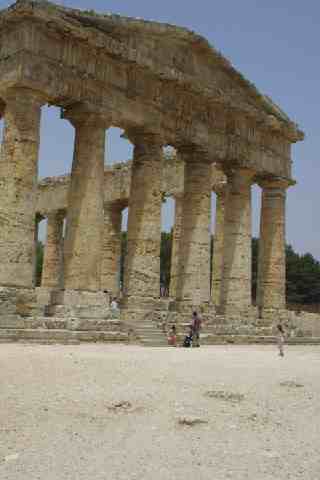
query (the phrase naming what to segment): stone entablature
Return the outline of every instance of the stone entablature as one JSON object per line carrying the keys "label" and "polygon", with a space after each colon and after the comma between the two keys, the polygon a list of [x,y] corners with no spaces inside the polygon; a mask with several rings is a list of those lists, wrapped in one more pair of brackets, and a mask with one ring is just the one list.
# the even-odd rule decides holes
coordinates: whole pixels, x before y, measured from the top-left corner
{"label": "stone entablature", "polygon": [[1,90],[16,87],[22,87],[41,92],[49,103],[65,108],[80,102],[86,102],[92,109],[97,108],[115,126],[128,130],[146,128],[162,135],[164,143],[175,147],[193,145],[203,151],[203,156],[229,167],[233,166],[253,169],[260,174],[269,174],[291,178],[290,144],[302,139],[303,135],[284,113],[231,66],[232,65],[203,38],[186,29],[112,15],[94,15],[53,5],[48,2],[24,0],[18,2],[0,14],[1,36],[0,68]]}
{"label": "stone entablature", "polygon": [[[41,216],[47,216],[50,212],[62,210],[66,211],[68,203],[68,191],[70,183],[70,175],[64,175],[56,177],[50,177],[42,179],[38,184],[37,211]],[[104,204],[113,204],[122,208],[127,208],[129,200],[131,181],[131,174],[132,160],[125,163],[120,163],[110,167],[105,167],[104,180]],[[184,187],[184,163],[174,158],[163,160],[162,179],[162,183],[161,190],[163,195],[175,197],[182,195]],[[225,175],[212,164],[211,171],[211,179],[210,183],[213,191],[219,188],[220,184],[225,181]]]}

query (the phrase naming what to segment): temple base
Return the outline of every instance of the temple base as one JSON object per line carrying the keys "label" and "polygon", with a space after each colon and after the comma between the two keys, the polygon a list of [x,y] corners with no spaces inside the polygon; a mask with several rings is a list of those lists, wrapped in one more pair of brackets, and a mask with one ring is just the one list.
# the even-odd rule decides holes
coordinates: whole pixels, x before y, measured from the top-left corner
{"label": "temple base", "polygon": [[0,287],[0,317],[4,317],[13,316],[25,318],[30,317],[34,317],[41,314],[41,308],[37,302],[37,298],[35,289],[30,288],[6,287]]}
{"label": "temple base", "polygon": [[[103,292],[88,292],[68,290],[64,291],[53,291],[7,287],[0,287],[0,342],[51,343],[73,344],[83,342],[121,342],[164,347],[168,345],[167,336],[172,325],[176,325],[178,345],[182,344],[184,336],[189,332],[192,314],[192,306],[187,302],[174,302],[170,299],[136,299],[137,301],[124,303],[119,310],[110,310],[109,300]],[[260,310],[253,306],[246,311],[228,316],[217,313],[212,305],[206,304],[199,310],[204,320],[201,332],[201,345],[226,344],[272,344],[276,342],[277,325],[280,321],[284,325],[286,333],[286,342],[290,344],[320,344],[320,315],[311,313],[284,310]],[[43,307],[44,301],[49,296],[51,302],[44,313]]]}
{"label": "temple base", "polygon": [[99,318],[103,318],[108,315],[110,309],[109,306],[109,296],[101,291],[96,292],[77,290],[59,290],[57,291],[52,291],[50,295],[50,302],[46,308],[46,315],[50,316],[61,317]]}

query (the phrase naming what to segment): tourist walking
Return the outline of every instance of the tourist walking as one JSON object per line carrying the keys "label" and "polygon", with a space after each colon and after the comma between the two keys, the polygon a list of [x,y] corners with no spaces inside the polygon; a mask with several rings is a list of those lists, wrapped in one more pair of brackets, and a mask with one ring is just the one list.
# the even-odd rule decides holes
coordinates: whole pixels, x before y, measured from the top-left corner
{"label": "tourist walking", "polygon": [[202,320],[199,314],[195,311],[193,311],[192,316],[191,328],[192,336],[192,346],[195,347],[200,347],[200,332],[202,324]]}
{"label": "tourist walking", "polygon": [[284,330],[282,325],[278,323],[277,328],[277,343],[279,351],[279,356],[283,357],[284,355]]}

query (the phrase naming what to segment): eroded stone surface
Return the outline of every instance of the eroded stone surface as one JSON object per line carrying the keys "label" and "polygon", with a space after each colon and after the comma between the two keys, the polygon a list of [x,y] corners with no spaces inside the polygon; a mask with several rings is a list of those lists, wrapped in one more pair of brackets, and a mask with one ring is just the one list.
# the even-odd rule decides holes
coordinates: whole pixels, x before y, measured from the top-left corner
{"label": "eroded stone surface", "polygon": [[62,288],[63,284],[63,224],[65,215],[63,211],[57,211],[49,214],[47,218],[47,230],[46,243],[44,252],[44,256],[42,273],[41,286],[44,288],[54,288],[52,289]]}
{"label": "eroded stone surface", "polygon": [[122,213],[120,208],[113,207],[109,204],[104,206],[104,226],[103,235],[104,239],[103,244],[102,257],[101,288],[113,296],[118,296],[120,287],[120,267],[121,245],[121,233]]}
{"label": "eroded stone surface", "polygon": [[251,188],[253,172],[249,170],[240,170],[236,171],[228,172],[228,177],[225,212],[224,237],[223,260],[223,279],[221,289],[221,306],[223,312],[227,312],[232,314],[247,310],[251,304]]}
{"label": "eroded stone surface", "polygon": [[266,180],[260,183],[262,190],[262,199],[259,250],[258,277],[257,292],[257,302],[261,309],[284,309],[286,305],[286,284],[285,271],[286,265],[285,242],[285,214],[286,188],[289,186],[287,181],[277,180],[270,181]]}
{"label": "eroded stone surface", "polygon": [[156,299],[160,294],[160,251],[161,229],[161,208],[162,204],[161,185],[162,151],[162,145],[157,137],[144,136],[134,136],[135,143],[130,197],[129,202],[128,231],[126,266],[124,284],[124,293],[128,302],[138,299],[143,300],[143,298]]}
{"label": "eroded stone surface", "polygon": [[199,158],[199,151],[182,151],[181,155],[185,160],[185,181],[181,225],[181,236],[179,248],[179,258],[177,292],[177,300],[181,302],[186,302],[192,305],[197,306],[209,301],[210,277],[210,231],[209,233],[211,214],[211,189],[205,186],[210,175],[210,164]]}
{"label": "eroded stone surface", "polygon": [[174,225],[172,235],[172,244],[171,261],[170,284],[170,297],[175,298],[177,294],[177,286],[179,278],[179,264],[180,252],[181,230],[182,215],[183,201],[183,197],[180,195],[175,197],[175,210]]}
{"label": "eroded stone surface", "polygon": [[41,97],[32,91],[15,89],[6,92],[5,100],[6,104],[4,114],[5,124],[0,163],[0,285],[29,288],[33,287],[34,251],[34,241],[36,206],[38,160]]}
{"label": "eroded stone surface", "polygon": [[221,286],[223,267],[223,257],[224,235],[225,207],[226,187],[226,183],[225,183],[216,189],[216,208],[215,221],[214,242],[212,260],[212,274],[211,297],[213,304],[220,306],[221,302]]}
{"label": "eroded stone surface", "polygon": [[101,262],[103,239],[103,195],[105,136],[106,126],[98,114],[92,113],[87,107],[83,108],[79,107],[67,111],[65,115],[75,126],[75,144],[70,187],[68,197],[68,205],[66,233],[64,244],[64,288],[97,291],[101,288]]}

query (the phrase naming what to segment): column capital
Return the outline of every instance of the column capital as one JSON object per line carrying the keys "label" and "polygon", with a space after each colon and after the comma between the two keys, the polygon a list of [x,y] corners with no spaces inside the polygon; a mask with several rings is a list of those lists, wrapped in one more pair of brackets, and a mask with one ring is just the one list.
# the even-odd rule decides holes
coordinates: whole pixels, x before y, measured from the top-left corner
{"label": "column capital", "polygon": [[243,167],[235,168],[234,167],[230,168],[227,166],[223,167],[222,168],[222,169],[227,178],[228,179],[234,177],[240,177],[248,180],[252,180],[252,184],[254,178],[256,174],[256,171],[252,169]]}
{"label": "column capital", "polygon": [[163,146],[165,143],[163,138],[160,132],[155,132],[147,130],[141,129],[128,129],[123,135],[124,138],[126,138],[135,145],[159,145]]}
{"label": "column capital", "polygon": [[180,156],[183,161],[188,162],[205,163],[210,164],[214,164],[214,158],[211,158],[208,150],[204,147],[194,144],[187,145],[180,145],[177,149]]}
{"label": "column capital", "polygon": [[261,188],[266,189],[278,189],[285,190],[290,187],[295,185],[296,181],[292,179],[285,178],[279,177],[256,177],[256,182]]}
{"label": "column capital", "polygon": [[231,169],[225,168],[224,172],[227,178],[227,186],[238,189],[243,190],[241,189],[246,189],[250,186],[255,182],[255,174],[256,172],[252,170],[247,168]]}
{"label": "column capital", "polygon": [[63,110],[62,118],[69,120],[71,124],[75,127],[79,125],[85,125],[95,127],[99,127],[107,129],[112,125],[112,118],[105,113],[100,107],[84,102],[79,102],[68,107]]}

